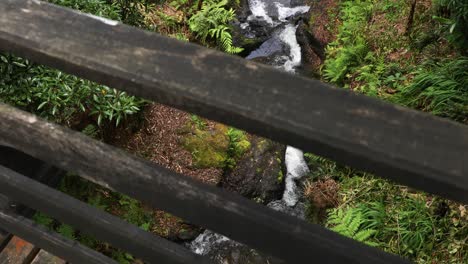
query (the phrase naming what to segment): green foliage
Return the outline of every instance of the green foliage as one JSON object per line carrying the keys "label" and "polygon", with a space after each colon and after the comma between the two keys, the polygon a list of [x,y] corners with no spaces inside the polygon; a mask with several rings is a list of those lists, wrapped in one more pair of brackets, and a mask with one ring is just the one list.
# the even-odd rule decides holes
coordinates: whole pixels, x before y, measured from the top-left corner
{"label": "green foliage", "polygon": [[201,130],[207,129],[206,128],[207,124],[203,119],[198,116],[193,114],[190,118],[191,118],[192,123],[194,123],[197,128]]}
{"label": "green foliage", "polygon": [[428,67],[420,69],[415,73],[415,77],[412,83],[407,87],[403,89],[396,99],[397,102],[415,108],[419,108],[437,115],[450,118],[465,123],[468,121],[468,57],[460,57],[459,58],[445,61],[438,63],[431,63]]}
{"label": "green foliage", "polygon": [[440,31],[451,43],[460,48],[463,53],[467,54],[468,50],[468,1],[464,0],[434,0],[434,4],[439,8],[440,16],[435,16],[434,19],[441,23],[441,27]]}
{"label": "green foliage", "polygon": [[[341,86],[345,85],[345,82],[354,76],[357,71],[364,65],[369,65],[372,61],[373,57],[364,35],[364,29],[366,28],[368,19],[372,13],[373,1],[344,1],[341,5],[340,17],[343,21],[342,25],[338,28],[338,32],[336,40],[328,45],[327,50],[327,59],[324,63],[323,70],[323,75],[326,80]],[[366,66],[361,69],[362,74],[361,79],[369,79],[369,74],[373,73],[373,66]]]}
{"label": "green foliage", "polygon": [[372,240],[373,235],[377,232],[373,229],[366,229],[362,228],[363,224],[365,223],[365,219],[363,218],[363,214],[360,208],[349,208],[346,210],[339,208],[337,209],[332,209],[329,214],[327,224],[332,230],[341,234],[348,237],[371,246],[377,246],[378,244]]}
{"label": "green foliage", "polygon": [[252,144],[249,142],[245,132],[231,127],[228,129],[227,134],[229,141],[228,154],[229,158],[226,161],[226,166],[228,169],[232,169],[235,167],[237,160],[243,156],[245,152],[249,150]]}
{"label": "green foliage", "polygon": [[99,129],[95,126],[91,124],[88,124],[82,131],[82,133],[93,138],[97,138],[99,134]]}
{"label": "green foliage", "polygon": [[143,209],[142,203],[137,200],[124,195],[117,194],[118,200],[119,206],[120,204],[120,209],[123,213],[123,218],[128,222],[138,226],[147,231],[152,222],[152,212]]}
{"label": "green foliage", "polygon": [[40,212],[38,212],[33,215],[33,221],[50,229],[53,228],[54,220],[48,216]]}
{"label": "green foliage", "polygon": [[95,116],[97,120],[97,124],[101,125],[104,120],[108,122],[114,122],[117,126],[129,115],[137,113],[145,101],[128,95],[124,92],[120,92],[114,89],[85,80],[72,75],[65,74],[60,71],[43,66],[33,64],[27,60],[7,54],[0,54],[0,100],[15,105],[20,106],[43,117],[54,119],[55,121],[64,123],[73,116],[85,111],[90,116]]}
{"label": "green foliage", "polygon": [[232,37],[228,23],[235,18],[235,11],[231,8],[226,10],[226,5],[230,2],[227,0],[205,0],[203,3],[202,8],[188,20],[188,24],[191,31],[195,33],[200,40],[205,43],[208,37],[210,37],[216,41],[219,47],[226,52],[233,54],[241,52],[244,49],[233,46]]}
{"label": "green foliage", "polygon": [[104,0],[47,0],[48,2],[59,5],[82,11],[83,12],[115,20],[120,20],[120,6],[115,2],[111,2]]}
{"label": "green foliage", "polygon": [[72,226],[64,224],[61,224],[57,229],[56,231],[63,236],[70,239],[74,240],[76,239],[75,230]]}

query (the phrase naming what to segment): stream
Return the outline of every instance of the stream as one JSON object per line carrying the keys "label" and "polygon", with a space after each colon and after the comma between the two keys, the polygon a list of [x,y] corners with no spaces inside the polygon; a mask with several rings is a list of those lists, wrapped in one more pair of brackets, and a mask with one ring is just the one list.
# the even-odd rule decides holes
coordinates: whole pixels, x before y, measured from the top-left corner
{"label": "stream", "polygon": [[[256,49],[246,56],[246,59],[252,60],[271,65],[275,67],[294,74],[297,68],[301,63],[301,48],[297,41],[296,34],[297,27],[291,18],[307,12],[310,8],[292,0],[248,0],[250,12],[243,21],[239,18],[243,35],[248,38],[258,38],[260,34],[269,33],[265,41]],[[187,245],[195,254],[207,255],[217,263],[282,263],[281,261],[266,256],[262,256],[253,250],[222,235],[206,230],[193,241]],[[299,185],[300,179],[310,172],[302,151],[287,145],[285,157],[286,172],[285,189],[282,199],[270,202],[267,206],[273,209],[301,218],[305,218],[305,205],[300,201],[301,191]]]}

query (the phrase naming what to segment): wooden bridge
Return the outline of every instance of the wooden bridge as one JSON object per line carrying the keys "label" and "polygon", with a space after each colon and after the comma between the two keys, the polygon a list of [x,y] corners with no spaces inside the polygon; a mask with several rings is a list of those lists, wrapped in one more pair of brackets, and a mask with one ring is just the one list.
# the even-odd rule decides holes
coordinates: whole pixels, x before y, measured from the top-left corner
{"label": "wooden bridge", "polygon": [[[339,162],[409,186],[464,203],[468,203],[468,127],[453,122],[332,87],[321,82],[288,74],[269,67],[192,44],[181,42],[111,21],[87,15],[36,0],[1,0],[0,5],[0,49],[90,80],[123,90],[135,95],[181,109],[335,160]],[[222,234],[289,263],[317,262],[326,263],[407,263],[404,259],[341,236],[324,228],[272,210],[229,192],[200,183],[75,132],[4,104],[0,104],[0,144],[22,152],[64,170],[76,172],[82,177],[108,188],[130,196],[201,226]],[[209,259],[195,255],[186,249],[127,223],[116,217],[83,203],[13,169],[0,165],[0,193],[18,203],[56,218],[132,254],[148,263],[210,263]],[[0,227],[67,261],[74,263],[115,263],[110,258],[44,229],[15,211],[3,208],[0,212]]]}

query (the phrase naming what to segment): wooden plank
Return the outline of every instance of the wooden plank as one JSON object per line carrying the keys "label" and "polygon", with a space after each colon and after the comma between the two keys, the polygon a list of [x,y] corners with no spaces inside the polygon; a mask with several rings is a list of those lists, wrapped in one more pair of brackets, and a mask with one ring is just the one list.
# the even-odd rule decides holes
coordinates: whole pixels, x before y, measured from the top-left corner
{"label": "wooden plank", "polygon": [[62,259],[56,256],[55,256],[48,252],[43,250],[40,250],[39,252],[31,263],[32,264],[65,264],[66,262]]}
{"label": "wooden plank", "polygon": [[35,256],[38,251],[32,244],[18,237],[14,236],[11,239],[4,249],[0,253],[0,264],[14,264],[27,263]]}
{"label": "wooden plank", "polygon": [[[393,263],[404,262],[399,258],[341,236],[318,225],[312,225],[296,218],[272,210],[240,196],[213,186],[209,186],[132,155],[128,155],[123,151],[90,138],[78,132],[56,125],[48,123],[30,114],[0,103],[0,144],[7,143],[31,155],[49,161],[65,170],[73,171],[88,179],[105,187],[110,188],[138,199],[148,204],[181,217],[197,225],[203,226],[291,263],[299,263],[308,259],[337,263]],[[15,192],[11,191],[7,194],[19,199],[37,198],[25,204],[32,206],[40,197],[27,195],[15,197]],[[0,190],[7,191],[9,185],[7,181],[0,185]],[[11,182],[18,177],[10,177]],[[49,193],[36,192],[42,195]]]}
{"label": "wooden plank", "polygon": [[0,211],[0,225],[11,232],[20,237],[27,237],[28,241],[41,248],[73,263],[106,264],[117,264],[117,262],[74,241],[70,240],[50,231],[28,219],[10,212]]}
{"label": "wooden plank", "polygon": [[0,165],[0,192],[5,194],[14,199],[33,208],[92,235],[101,240],[106,241],[117,247],[129,252],[142,259],[150,263],[156,260],[165,263],[210,263],[207,258],[196,255],[185,248],[141,229],[107,213],[40,183],[30,179]]}
{"label": "wooden plank", "polygon": [[468,201],[468,128],[459,124],[393,105],[371,98],[334,88],[318,81],[291,75],[272,68],[191,44],[182,42],[106,20],[94,18],[68,9],[61,8],[35,0],[2,0],[0,4],[0,50],[10,51],[43,64],[153,100],[191,112],[333,159],[337,161],[399,182],[403,184],[465,203]]}

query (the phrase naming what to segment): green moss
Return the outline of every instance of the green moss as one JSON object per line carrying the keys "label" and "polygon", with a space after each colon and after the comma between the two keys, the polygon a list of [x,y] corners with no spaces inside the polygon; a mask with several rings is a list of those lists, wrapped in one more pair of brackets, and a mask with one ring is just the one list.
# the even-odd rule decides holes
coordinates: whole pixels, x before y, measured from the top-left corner
{"label": "green moss", "polygon": [[226,134],[227,128],[222,125],[216,125],[213,129],[206,131],[195,128],[189,136],[185,137],[183,145],[187,150],[191,152],[195,166],[202,168],[212,167],[219,168],[223,168],[228,157],[229,139]]}
{"label": "green moss", "polygon": [[278,178],[277,179],[279,183],[282,183],[284,179],[284,175],[281,169],[280,169],[278,173]]}

